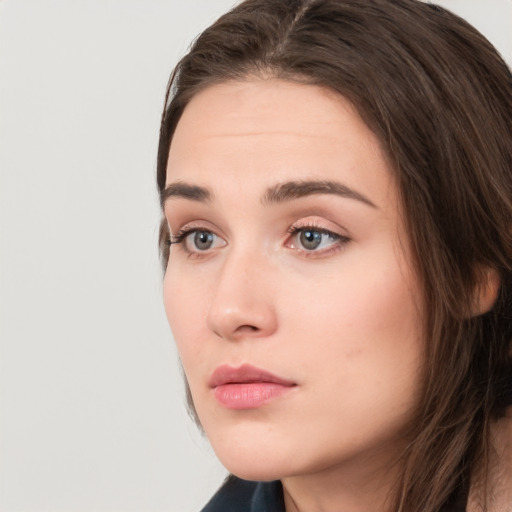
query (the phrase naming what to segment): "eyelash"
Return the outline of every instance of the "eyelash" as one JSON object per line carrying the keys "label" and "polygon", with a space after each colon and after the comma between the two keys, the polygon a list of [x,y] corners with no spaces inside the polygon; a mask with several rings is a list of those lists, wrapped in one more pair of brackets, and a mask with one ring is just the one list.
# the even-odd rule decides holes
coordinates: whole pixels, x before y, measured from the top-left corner
{"label": "eyelash", "polygon": [[[288,229],[291,239],[300,233],[309,231],[326,235],[333,239],[333,244],[326,249],[318,251],[314,250],[309,250],[301,248],[294,248],[306,257],[320,257],[327,256],[341,249],[350,242],[350,238],[339,234],[319,226],[311,224],[300,226],[292,226]],[[188,236],[194,233],[199,232],[211,233],[217,236],[214,232],[207,228],[195,227],[181,229],[176,235],[171,235],[167,242],[168,246],[183,244]],[[184,248],[188,254],[198,256],[202,251],[194,252]],[[208,250],[203,251],[206,254]]]}
{"label": "eyelash", "polygon": [[[182,229],[175,235],[171,235],[167,242],[169,246],[177,244],[181,244],[189,234],[202,230],[199,228],[190,228],[188,229]],[[208,231],[209,230],[204,229],[204,231]]]}

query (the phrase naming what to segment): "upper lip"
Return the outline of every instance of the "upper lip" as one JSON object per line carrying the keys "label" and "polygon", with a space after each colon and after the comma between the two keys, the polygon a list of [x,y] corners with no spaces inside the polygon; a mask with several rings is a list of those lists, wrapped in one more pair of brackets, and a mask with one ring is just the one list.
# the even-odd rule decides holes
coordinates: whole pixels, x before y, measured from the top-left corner
{"label": "upper lip", "polygon": [[293,386],[296,384],[289,380],[281,378],[265,370],[253,366],[249,364],[244,364],[238,367],[234,367],[227,365],[221,365],[215,369],[210,378],[208,383],[211,388],[227,384],[252,383],[262,382],[279,384],[285,386]]}

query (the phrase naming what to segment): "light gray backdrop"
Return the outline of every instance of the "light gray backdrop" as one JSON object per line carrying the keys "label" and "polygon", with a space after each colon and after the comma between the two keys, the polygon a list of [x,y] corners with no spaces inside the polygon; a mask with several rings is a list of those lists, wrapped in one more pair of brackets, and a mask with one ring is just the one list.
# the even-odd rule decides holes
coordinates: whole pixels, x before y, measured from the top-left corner
{"label": "light gray backdrop", "polygon": [[[173,65],[199,31],[233,4],[233,0],[0,0],[0,279],[0,375],[1,381],[0,512],[156,511],[191,512],[199,510],[226,474],[186,415],[178,363],[161,302],[161,276],[157,254],[157,229],[159,217],[154,179],[159,117],[168,76]],[[512,63],[512,0],[445,0],[440,3],[462,14],[483,31]]]}

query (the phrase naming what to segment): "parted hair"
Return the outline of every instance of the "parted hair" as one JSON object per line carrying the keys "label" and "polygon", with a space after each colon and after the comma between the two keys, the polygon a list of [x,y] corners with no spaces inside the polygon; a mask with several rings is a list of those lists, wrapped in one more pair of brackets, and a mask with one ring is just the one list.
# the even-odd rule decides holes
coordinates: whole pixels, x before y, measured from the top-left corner
{"label": "parted hair", "polygon": [[[471,25],[443,8],[415,0],[246,0],[228,12],[200,35],[172,73],[167,92],[160,133],[156,179],[160,193],[164,191],[168,156],[174,131],[187,104],[195,94],[212,84],[255,76],[279,78],[328,88],[348,99],[380,141],[396,178],[406,230],[413,252],[415,270],[422,285],[425,351],[422,389],[408,433],[408,443],[398,462],[400,475],[391,497],[392,509],[401,512],[438,512],[468,488],[471,474],[483,470],[489,457],[489,424],[503,413],[504,399],[511,390],[512,288],[512,82],[510,70],[490,43]],[[490,271],[499,276],[500,286],[494,307],[484,314],[474,314],[475,294],[485,286]],[[163,221],[160,230],[160,246],[164,269],[168,258],[168,227]]]}

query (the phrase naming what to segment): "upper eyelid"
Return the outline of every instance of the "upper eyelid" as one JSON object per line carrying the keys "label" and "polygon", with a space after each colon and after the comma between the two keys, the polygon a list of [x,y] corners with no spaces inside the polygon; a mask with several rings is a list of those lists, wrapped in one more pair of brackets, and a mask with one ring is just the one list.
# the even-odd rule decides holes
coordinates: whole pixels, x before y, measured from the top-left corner
{"label": "upper eyelid", "polygon": [[169,232],[172,236],[176,233],[181,233],[185,231],[196,231],[200,230],[209,231],[219,236],[218,231],[212,226],[210,222],[203,220],[199,220],[195,221],[191,221],[183,223],[178,225],[178,230],[173,230],[170,222],[168,220],[168,226]]}
{"label": "upper eyelid", "polygon": [[328,220],[322,220],[305,218],[291,224],[288,230],[289,233],[293,231],[310,228],[315,229],[319,231],[331,233],[338,236],[345,238],[351,238],[349,230],[342,226],[338,224]]}
{"label": "upper eyelid", "polygon": [[[287,236],[297,230],[309,228],[324,232],[333,233],[331,234],[345,238],[352,238],[350,231],[345,227],[323,216],[318,216],[311,214],[289,223],[285,233]],[[167,222],[169,234],[170,238],[174,238],[185,232],[201,231],[199,230],[209,231],[227,241],[228,237],[226,233],[215,224],[205,219],[198,219],[176,224],[177,229],[172,229],[172,222],[168,217]]]}
{"label": "upper eyelid", "polygon": [[339,236],[343,236],[338,233],[333,229],[314,224],[306,224],[304,225],[292,225],[288,230],[289,233],[294,233],[298,231],[307,230],[316,231],[324,233],[328,233]]}

